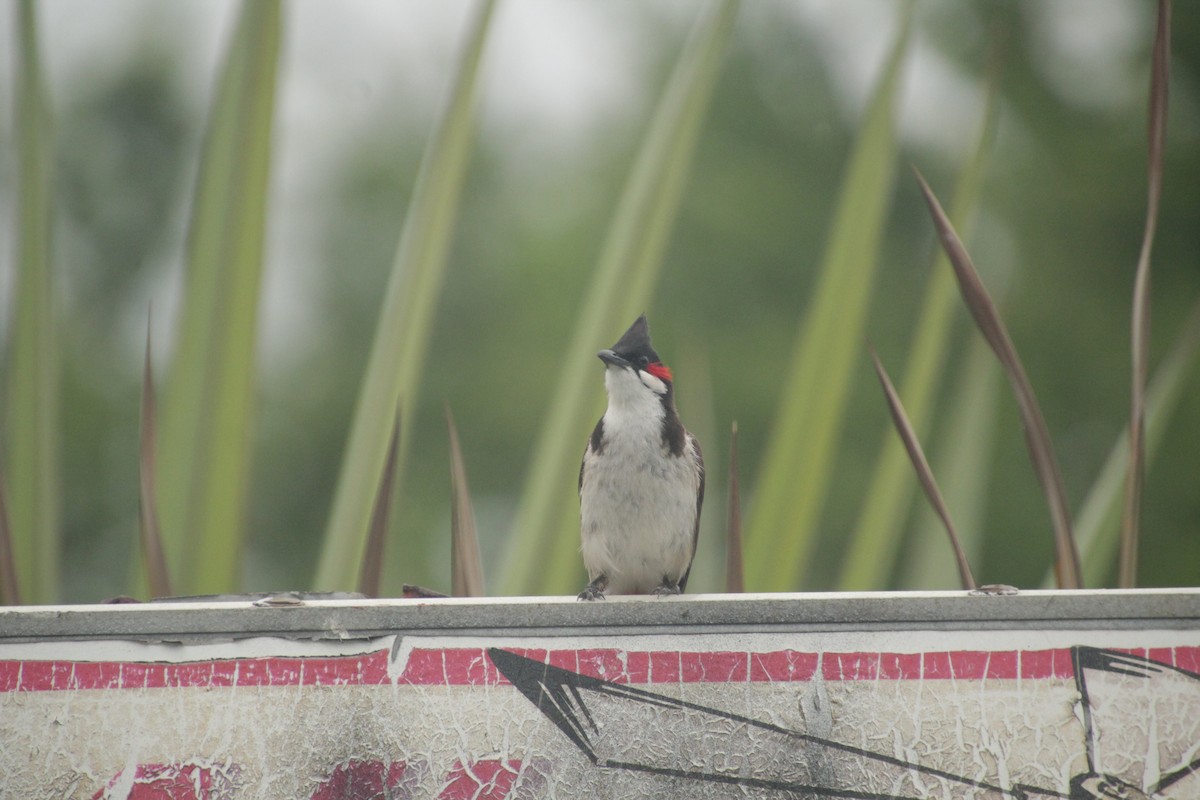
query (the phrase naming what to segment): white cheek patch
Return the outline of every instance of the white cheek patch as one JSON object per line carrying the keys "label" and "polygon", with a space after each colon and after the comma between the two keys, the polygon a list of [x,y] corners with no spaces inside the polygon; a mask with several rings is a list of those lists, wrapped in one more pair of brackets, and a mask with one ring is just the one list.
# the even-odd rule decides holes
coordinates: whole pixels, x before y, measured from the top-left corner
{"label": "white cheek patch", "polygon": [[640,369],[637,373],[642,383],[657,394],[665,394],[667,390],[666,384],[662,380],[648,372]]}

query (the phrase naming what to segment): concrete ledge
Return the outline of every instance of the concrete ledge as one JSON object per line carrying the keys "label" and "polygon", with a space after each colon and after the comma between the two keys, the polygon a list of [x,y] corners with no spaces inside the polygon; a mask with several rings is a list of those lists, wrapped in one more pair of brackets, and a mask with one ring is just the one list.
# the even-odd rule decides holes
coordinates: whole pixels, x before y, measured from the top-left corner
{"label": "concrete ledge", "polygon": [[725,800],[730,797],[940,800],[1101,800],[1114,797],[1195,800],[1200,790],[1200,590],[1022,592],[995,596],[942,593],[695,595],[666,599],[627,597],[586,604],[569,597],[391,600],[284,594],[123,605],[0,608],[0,796],[11,797],[327,800],[372,797],[516,800],[566,797]]}
{"label": "concrete ledge", "polygon": [[269,595],[241,601],[158,602],[122,605],[38,606],[0,608],[0,642],[117,638],[151,642],[241,638],[268,635],[292,638],[345,640],[408,632],[447,636],[529,632],[542,636],[602,633],[619,635],[678,632],[742,632],[929,629],[950,630],[1040,629],[1117,630],[1200,628],[1200,589],[1179,589],[1070,591],[1029,591],[1007,596],[984,596],[955,592],[753,594],[737,595],[689,595],[678,598],[615,597],[603,602],[583,603],[569,597],[457,598],[430,600],[385,600],[351,599],[297,601],[279,594],[282,604],[272,604]]}

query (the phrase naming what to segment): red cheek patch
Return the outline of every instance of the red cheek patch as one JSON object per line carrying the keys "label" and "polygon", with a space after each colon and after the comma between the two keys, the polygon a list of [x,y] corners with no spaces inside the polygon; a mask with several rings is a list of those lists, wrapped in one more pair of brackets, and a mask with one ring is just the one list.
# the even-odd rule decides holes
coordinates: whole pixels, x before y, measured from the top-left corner
{"label": "red cheek patch", "polygon": [[672,373],[670,368],[659,362],[655,362],[646,366],[645,370],[661,380],[668,382],[672,382]]}

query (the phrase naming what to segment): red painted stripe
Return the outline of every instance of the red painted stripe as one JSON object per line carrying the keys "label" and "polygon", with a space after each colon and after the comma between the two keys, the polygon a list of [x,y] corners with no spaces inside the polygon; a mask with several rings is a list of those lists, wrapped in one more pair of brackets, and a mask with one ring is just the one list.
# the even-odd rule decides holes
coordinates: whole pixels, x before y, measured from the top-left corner
{"label": "red painted stripe", "polygon": [[[819,675],[828,681],[1071,679],[1074,673],[1071,652],[1068,648],[1014,651],[945,651],[911,654],[902,653],[773,651],[768,653],[661,651],[623,651],[610,648],[544,650],[512,647],[513,652],[543,663],[617,683],[640,684],[803,682]],[[336,657],[269,657],[177,663],[38,661],[0,660],[0,692],[127,689],[262,687],[285,686],[368,686],[389,684],[387,649],[361,655]],[[482,648],[414,649],[410,654],[399,683],[421,686],[467,686],[506,683]],[[1200,674],[1200,647],[1119,650]]]}
{"label": "red painted stripe", "polygon": [[39,661],[0,661],[0,692],[96,689],[218,688],[226,687],[377,685],[387,683],[388,650],[381,650],[367,655],[330,658],[291,658],[275,657],[176,663]]}

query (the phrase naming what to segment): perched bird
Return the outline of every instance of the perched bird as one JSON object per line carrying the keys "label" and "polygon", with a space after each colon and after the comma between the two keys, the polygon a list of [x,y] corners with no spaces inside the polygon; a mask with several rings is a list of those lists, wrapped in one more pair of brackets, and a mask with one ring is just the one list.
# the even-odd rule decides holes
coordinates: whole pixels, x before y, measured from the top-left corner
{"label": "perched bird", "polygon": [[660,359],[651,344],[647,320],[643,313],[612,348],[599,351],[598,356],[604,363],[608,406],[589,438],[579,473],[582,555],[591,581],[579,595],[580,600],[604,599],[605,593],[673,595],[684,591],[696,548],[705,479],[700,444],[682,425],[675,407],[672,372]]}

